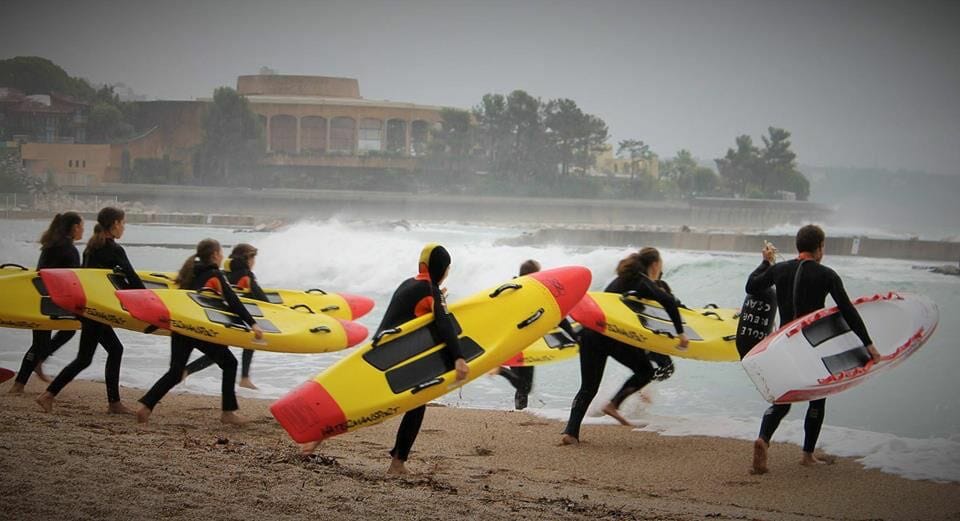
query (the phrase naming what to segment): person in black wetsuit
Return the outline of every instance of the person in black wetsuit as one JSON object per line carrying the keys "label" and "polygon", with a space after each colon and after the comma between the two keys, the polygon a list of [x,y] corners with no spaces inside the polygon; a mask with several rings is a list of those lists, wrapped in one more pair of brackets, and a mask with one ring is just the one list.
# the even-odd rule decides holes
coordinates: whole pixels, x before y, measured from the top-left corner
{"label": "person in black wetsuit", "polygon": [[[502,366],[497,370],[497,374],[504,377],[515,389],[515,410],[522,410],[526,408],[528,403],[528,397],[532,389],[534,370],[533,366],[510,367],[506,366]],[[541,269],[540,263],[535,260],[530,259],[521,264],[518,276],[524,276],[533,273],[539,272]],[[565,317],[559,325],[572,339],[576,340],[578,336],[567,319]]]}
{"label": "person in black wetsuit", "polygon": [[[776,248],[767,243],[762,251],[763,259],[761,264],[749,277],[746,286],[747,294],[756,294],[772,286],[776,286],[778,307],[782,325],[824,307],[827,294],[831,295],[845,321],[864,344],[874,361],[879,361],[881,357],[872,342],[860,316],[846,294],[840,277],[831,269],[821,264],[824,253],[825,234],[818,226],[808,225],[800,228],[796,236],[796,247],[799,254],[796,259],[775,264]],[[758,438],[754,443],[753,474],[767,473],[767,454],[770,441],[778,425],[791,408],[790,403],[773,405],[764,413]],[[801,465],[814,465],[822,462],[813,455],[825,415],[825,398],[809,402],[804,425],[804,441]]]}
{"label": "person in black wetsuit", "polygon": [[[227,346],[211,343],[172,332],[171,337],[171,355],[170,368],[150,389],[140,400],[142,406],[137,412],[137,422],[147,423],[153,410],[166,393],[181,381],[191,352],[196,348],[212,359],[223,370],[222,389],[222,407],[221,422],[240,426],[248,421],[234,412],[239,408],[235,392],[237,361]],[[213,239],[204,239],[198,243],[196,253],[185,261],[177,276],[177,285],[182,289],[198,291],[204,288],[212,289],[221,295],[231,311],[250,327],[257,339],[262,338],[263,332],[238,298],[219,267],[224,257],[219,242]]]}
{"label": "person in black wetsuit", "polygon": [[[464,380],[469,372],[469,368],[461,353],[459,341],[455,327],[447,308],[444,295],[446,291],[440,287],[448,275],[451,258],[446,249],[438,244],[430,243],[423,248],[419,259],[417,275],[402,282],[394,293],[374,337],[383,331],[400,325],[422,315],[434,313],[433,327],[438,339],[444,343],[447,354],[454,362],[457,380]],[[405,413],[398,429],[394,446],[390,452],[392,458],[387,474],[408,474],[405,464],[421,427],[426,407],[422,405]],[[320,441],[301,444],[301,455],[308,455],[318,448]]]}
{"label": "person in black wetsuit", "polygon": [[[268,298],[258,283],[253,271],[258,250],[250,244],[241,243],[234,246],[225,264],[226,278],[231,285],[247,292],[243,296],[256,300],[268,302]],[[241,376],[238,386],[251,389],[258,389],[251,380],[250,371],[254,350],[250,349],[243,349],[241,361]],[[215,363],[208,355],[203,355],[186,366],[186,376],[204,369]]]}
{"label": "person in black wetsuit", "polygon": [[[41,238],[41,252],[37,265],[37,270],[48,268],[79,268],[81,264],[80,255],[73,242],[82,239],[84,231],[83,218],[75,212],[66,212],[55,216]],[[40,379],[46,382],[51,382],[42,371],[42,363],[75,335],[75,331],[71,330],[58,331],[55,335],[49,330],[32,330],[33,343],[25,355],[15,381],[8,393],[13,394],[22,394],[31,374],[35,372]]]}
{"label": "person in black wetsuit", "polygon": [[[573,401],[570,416],[561,440],[561,444],[574,445],[579,443],[580,427],[589,405],[597,393],[608,355],[635,372],[627,382],[634,393],[652,380],[655,371],[645,351],[618,341],[591,330],[584,329],[580,336],[581,387]],[[644,248],[621,260],[616,271],[617,277],[605,288],[605,292],[619,293],[634,292],[636,297],[655,300],[662,305],[672,319],[678,338],[678,348],[685,349],[689,342],[684,332],[682,322],[675,299],[655,283],[662,269],[662,261],[658,250],[654,248]],[[629,425],[611,402],[602,409],[604,413],[612,416],[622,423]]]}
{"label": "person in black wetsuit", "polygon": [[[50,412],[57,394],[84,369],[91,364],[98,343],[105,348],[108,354],[105,366],[105,379],[110,413],[129,414],[133,412],[121,402],[119,390],[119,377],[123,351],[123,346],[112,327],[92,320],[80,317],[81,329],[78,356],[64,368],[36,401],[46,412]],[[122,238],[125,228],[125,214],[123,210],[111,207],[107,207],[100,210],[97,217],[97,224],[83,254],[83,268],[111,269],[123,274],[126,280],[125,289],[144,289],[144,285],[129,261],[123,248],[116,243],[116,239]]]}
{"label": "person in black wetsuit", "polygon": [[[629,421],[619,414],[619,410],[622,404],[629,396],[642,390],[646,384],[639,380],[635,374],[624,383],[611,400],[604,408],[605,413],[612,416],[624,425],[630,425]],[[646,357],[654,367],[654,371],[650,381],[663,381],[671,377],[675,370],[672,358],[668,355],[644,350]],[[662,290],[674,298],[677,307],[683,307],[681,301],[673,295],[672,290],[668,284],[659,277],[652,281]],[[662,266],[661,264],[657,277],[662,276]],[[649,401],[646,397],[642,399]]]}

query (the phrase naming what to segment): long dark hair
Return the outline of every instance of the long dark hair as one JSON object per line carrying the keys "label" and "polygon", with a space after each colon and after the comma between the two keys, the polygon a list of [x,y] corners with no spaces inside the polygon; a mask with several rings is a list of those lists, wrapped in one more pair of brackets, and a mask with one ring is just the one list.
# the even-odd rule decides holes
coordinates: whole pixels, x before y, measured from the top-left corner
{"label": "long dark hair", "polygon": [[249,259],[255,256],[258,252],[257,248],[247,243],[240,243],[234,246],[229,256],[231,260],[231,268],[240,267],[249,269]]}
{"label": "long dark hair", "polygon": [[646,275],[650,266],[661,260],[659,251],[655,248],[649,247],[645,247],[638,251],[629,255],[620,261],[616,270],[616,274],[621,277],[630,278],[635,278],[641,275]]}
{"label": "long dark hair", "polygon": [[82,218],[78,213],[70,211],[56,214],[52,220],[48,228],[41,236],[40,241],[42,248],[47,248],[59,244],[72,242],[71,230],[74,226],[83,222]]}
{"label": "long dark hair", "polygon": [[200,241],[197,245],[195,254],[186,259],[179,271],[176,280],[176,284],[181,288],[188,288],[192,285],[194,276],[194,268],[197,263],[211,264],[213,255],[221,249],[221,245],[217,240],[208,238]]}
{"label": "long dark hair", "polygon": [[540,272],[541,267],[538,261],[530,259],[521,264],[519,271],[519,276],[524,276],[533,273]]}
{"label": "long dark hair", "polygon": [[109,231],[115,223],[124,220],[125,216],[125,212],[121,209],[113,207],[105,207],[98,212],[97,219],[97,223],[86,247],[85,254],[90,251],[102,248],[105,244],[108,238]]}

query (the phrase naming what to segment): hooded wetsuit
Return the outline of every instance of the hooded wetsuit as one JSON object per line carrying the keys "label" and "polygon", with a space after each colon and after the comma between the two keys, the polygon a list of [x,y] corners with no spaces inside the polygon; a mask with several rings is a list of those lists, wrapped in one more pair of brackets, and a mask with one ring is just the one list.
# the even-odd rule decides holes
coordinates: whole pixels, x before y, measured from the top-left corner
{"label": "hooded wetsuit", "polygon": [[[450,263],[450,255],[442,246],[435,244],[428,244],[421,253],[417,275],[402,282],[393,295],[376,333],[398,326],[419,316],[429,313],[434,313],[434,326],[438,339],[446,344],[445,348],[451,360],[462,358],[458,337],[452,318],[447,309],[444,296],[437,282],[442,280],[446,273]],[[405,413],[397,433],[394,448],[389,452],[392,456],[402,461],[406,460],[420,430],[426,407],[422,405]]]}

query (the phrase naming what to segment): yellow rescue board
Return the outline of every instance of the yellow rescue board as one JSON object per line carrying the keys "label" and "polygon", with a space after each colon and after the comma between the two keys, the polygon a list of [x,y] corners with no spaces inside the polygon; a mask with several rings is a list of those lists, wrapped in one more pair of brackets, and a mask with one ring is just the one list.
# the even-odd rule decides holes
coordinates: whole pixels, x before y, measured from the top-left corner
{"label": "yellow rescue board", "polygon": [[583,326],[614,339],[639,348],[671,356],[707,361],[736,362],[740,360],[735,343],[739,310],[710,308],[696,309],[680,308],[680,314],[684,324],[684,331],[690,341],[687,350],[677,349],[676,331],[667,313],[657,302],[638,299],[616,293],[589,292],[570,314]]}
{"label": "yellow rescue board", "polygon": [[302,311],[271,303],[243,298],[239,300],[263,331],[263,338],[256,339],[250,327],[234,314],[220,296],[212,291],[193,291],[172,289],[150,290],[116,290],[116,297],[130,316],[156,327],[169,330],[182,335],[218,344],[268,351],[292,353],[317,353],[337,351],[357,344],[366,338],[367,330],[363,325],[307,310]]}
{"label": "yellow rescue board", "polygon": [[[57,305],[50,297],[42,279],[36,271],[13,265],[5,265],[0,271],[0,295],[4,295],[0,302],[0,327],[49,330],[76,330],[80,328],[80,324],[76,317],[76,311],[67,309]],[[147,287],[169,287],[171,283],[162,277],[157,277],[147,272],[138,272]],[[97,272],[92,277],[114,289],[111,277],[119,281],[123,276],[113,274],[108,270],[83,270]],[[107,314],[109,310],[97,309],[93,312],[102,311]],[[117,314],[110,312],[110,317]]]}
{"label": "yellow rescue board", "polygon": [[318,440],[380,422],[426,403],[494,369],[555,327],[590,286],[590,271],[578,266],[547,270],[521,277],[479,293],[450,305],[449,309],[459,333],[461,351],[470,368],[466,380],[456,381],[452,361],[441,344],[434,339],[432,330],[433,314],[428,314],[383,332],[372,342],[366,344],[332,366],[312,380],[292,391],[271,406],[272,413],[296,442],[305,442]]}

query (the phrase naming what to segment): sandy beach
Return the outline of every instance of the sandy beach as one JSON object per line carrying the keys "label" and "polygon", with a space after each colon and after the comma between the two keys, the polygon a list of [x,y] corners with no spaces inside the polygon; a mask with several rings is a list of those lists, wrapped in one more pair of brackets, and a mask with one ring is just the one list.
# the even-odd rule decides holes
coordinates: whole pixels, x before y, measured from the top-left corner
{"label": "sandy beach", "polygon": [[[798,465],[799,446],[773,444],[770,475],[754,476],[748,473],[751,450],[749,442],[705,437],[666,437],[618,426],[586,425],[579,448],[557,446],[562,424],[519,412],[430,407],[408,467],[417,474],[398,479],[384,474],[398,419],[327,440],[315,456],[305,459],[268,412],[269,400],[241,399],[241,412],[253,421],[244,428],[219,424],[219,397],[172,393],[158,406],[149,426],[138,426],[132,417],[107,415],[103,383],[77,380],[63,391],[52,414],[43,414],[33,400],[44,387],[33,377],[24,395],[7,395],[10,382],[0,385],[0,492],[3,499],[0,519],[215,519],[248,521],[252,519],[670,519],[960,519],[960,485],[908,480],[864,468],[853,460],[839,459],[835,464],[812,469]],[[123,399],[132,407],[142,391],[124,388]]]}

